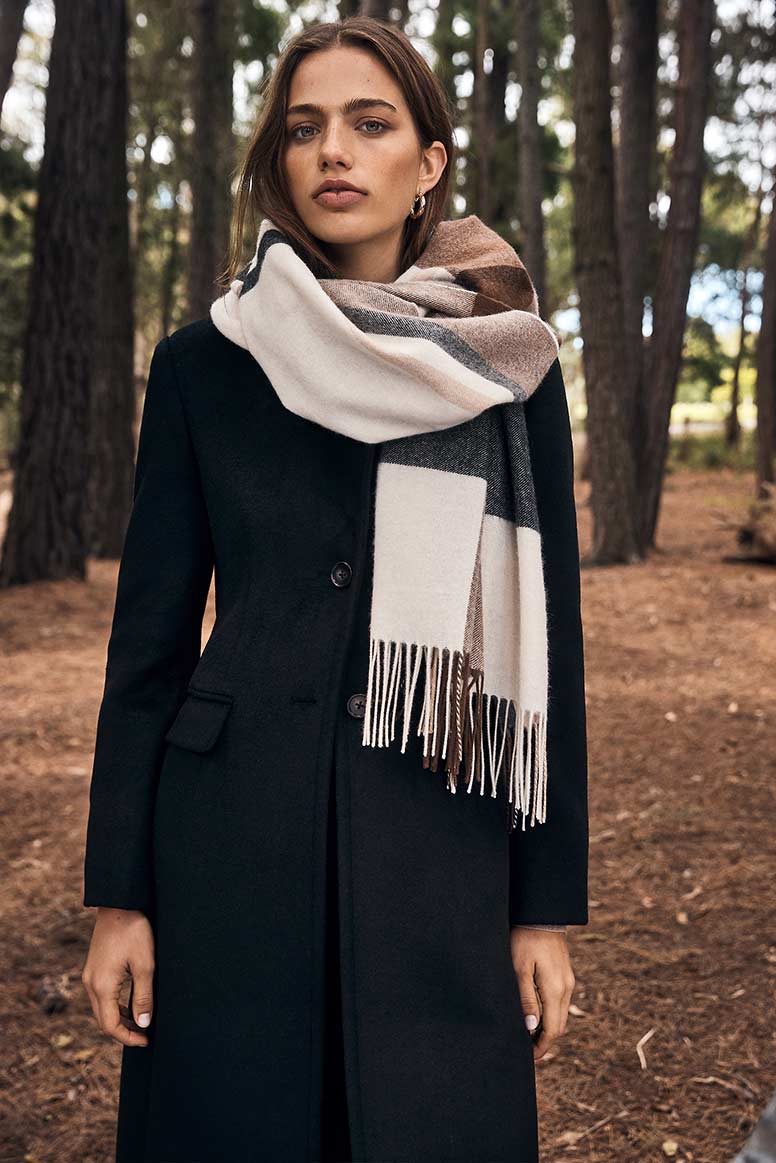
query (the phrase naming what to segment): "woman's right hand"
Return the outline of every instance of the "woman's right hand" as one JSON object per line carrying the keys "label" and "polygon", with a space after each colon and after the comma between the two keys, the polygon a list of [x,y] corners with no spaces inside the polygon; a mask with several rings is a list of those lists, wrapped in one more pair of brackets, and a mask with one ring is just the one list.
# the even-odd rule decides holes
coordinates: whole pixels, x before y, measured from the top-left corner
{"label": "woman's right hand", "polygon": [[[149,1040],[143,1028],[150,1024],[153,1011],[154,937],[149,920],[142,911],[103,907],[99,907],[88,953],[81,976],[100,1030],[126,1046],[148,1046]],[[132,1012],[118,1001],[123,987],[130,978],[133,983]]]}

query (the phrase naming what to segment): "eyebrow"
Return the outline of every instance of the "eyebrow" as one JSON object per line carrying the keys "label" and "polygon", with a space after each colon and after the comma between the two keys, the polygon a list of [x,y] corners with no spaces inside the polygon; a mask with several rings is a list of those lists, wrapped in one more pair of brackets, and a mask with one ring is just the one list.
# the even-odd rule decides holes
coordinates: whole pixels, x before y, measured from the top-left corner
{"label": "eyebrow", "polygon": [[[397,108],[385,99],[362,97],[356,97],[349,100],[340,107],[340,113],[347,114],[359,110],[374,107],[384,107],[398,114]],[[286,116],[298,113],[304,113],[325,116],[325,109],[317,104],[308,102],[293,105],[287,109]]]}

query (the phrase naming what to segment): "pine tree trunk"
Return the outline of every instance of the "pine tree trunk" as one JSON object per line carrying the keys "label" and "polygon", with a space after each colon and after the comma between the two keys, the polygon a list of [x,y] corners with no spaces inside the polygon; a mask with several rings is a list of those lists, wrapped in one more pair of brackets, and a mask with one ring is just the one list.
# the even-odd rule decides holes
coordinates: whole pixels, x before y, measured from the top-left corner
{"label": "pine tree trunk", "polygon": [[27,326],[24,337],[19,441],[14,460],[14,491],[0,566],[0,586],[45,579],[85,577],[88,551],[88,448],[96,321],[99,257],[101,227],[113,191],[105,191],[99,158],[104,154],[113,125],[111,104],[104,95],[112,90],[111,73],[117,55],[112,46],[121,35],[122,0],[83,0],[59,5],[50,56],[45,121],[45,149],[40,169]]}
{"label": "pine tree trunk", "polygon": [[637,403],[643,395],[643,320],[650,242],[649,206],[653,191],[656,150],[656,86],[658,29],[657,0],[621,0],[619,27],[621,54],[619,66],[621,87],[619,145],[616,156],[617,224],[623,303],[627,374],[624,378],[624,398],[635,451],[640,440],[637,416]]}
{"label": "pine tree trunk", "polygon": [[111,70],[112,92],[103,94],[106,100],[112,98],[112,121],[106,153],[94,160],[104,166],[108,203],[102,223],[103,235],[97,277],[101,285],[100,305],[95,332],[95,363],[92,397],[90,489],[91,551],[97,557],[119,558],[132,501],[135,453],[134,425],[135,407],[133,344],[134,325],[133,302],[133,274],[130,260],[126,145],[128,133],[128,101],[126,45],[126,10],[121,4],[120,31],[111,44],[116,56]]}
{"label": "pine tree trunk", "polygon": [[490,187],[491,131],[490,124],[490,79],[484,70],[484,54],[489,45],[490,33],[489,10],[489,0],[477,0],[476,13],[474,60],[474,118],[473,153],[476,160],[476,213],[484,222],[489,222],[491,216]]}
{"label": "pine tree trunk", "polygon": [[740,323],[739,340],[735,358],[731,392],[731,406],[725,424],[725,439],[728,447],[735,447],[739,444],[740,428],[738,417],[738,409],[740,398],[740,372],[746,347],[746,336],[745,323],[750,301],[749,286],[749,268],[757,251],[762,215],[763,194],[759,192],[754,216],[749,235],[744,247],[741,264]]}
{"label": "pine tree trunk", "polygon": [[576,129],[573,233],[576,281],[579,292],[585,380],[588,407],[586,429],[589,456],[593,518],[593,545],[589,560],[596,563],[633,561],[637,554],[635,521],[635,472],[622,390],[625,352],[622,300],[614,221],[615,211],[609,70],[610,26],[606,0],[573,0],[575,48],[573,94]]}
{"label": "pine tree trunk", "polygon": [[518,115],[519,135],[519,210],[522,244],[522,258],[536,288],[540,311],[544,311],[546,282],[544,232],[542,205],[543,179],[540,127],[538,121],[538,108],[541,90],[538,56],[539,51],[540,11],[539,0],[522,0],[517,7],[517,70],[521,93]]}
{"label": "pine tree trunk", "polygon": [[762,493],[762,481],[774,482],[774,459],[776,452],[774,433],[776,426],[776,198],[770,213],[763,279],[761,326],[757,346],[757,366],[756,399],[757,403],[756,476],[758,491]]}
{"label": "pine tree trunk", "polygon": [[195,36],[192,101],[195,124],[195,138],[192,156],[191,177],[193,207],[189,248],[188,308],[190,319],[207,317],[211,303],[218,294],[217,277],[226,264],[232,203],[231,178],[235,159],[233,132],[233,77],[236,24],[233,0],[197,0],[193,13]]}
{"label": "pine tree trunk", "polygon": [[508,39],[499,35],[497,30],[492,28],[491,42],[492,56],[492,69],[488,78],[490,110],[490,170],[493,177],[490,196],[490,225],[508,238],[512,236],[515,213],[515,194],[513,184],[499,180],[496,160],[502,158],[504,148],[516,149],[517,129],[515,122],[507,120],[505,98],[513,62]]}
{"label": "pine tree trunk", "polygon": [[714,18],[714,0],[685,0],[681,7],[679,34],[679,72],[674,111],[675,139],[669,170],[670,208],[662,246],[654,303],[652,336],[645,353],[645,381],[650,393],[641,395],[646,409],[638,425],[647,434],[642,444],[639,468],[640,540],[643,547],[653,547],[669,444],[669,421],[680,370],[688,296],[697,247],[704,166],[703,140],[709,101],[711,62],[711,35]]}
{"label": "pine tree trunk", "polygon": [[388,21],[390,5],[389,0],[363,0],[361,10],[362,14]]}
{"label": "pine tree trunk", "polygon": [[[457,70],[452,59],[458,44],[458,38],[453,29],[453,22],[455,15],[455,7],[451,0],[439,0],[436,23],[431,38],[431,43],[437,57],[437,62],[435,68],[436,74],[446,93],[450,103],[454,108],[456,99],[455,78]],[[455,185],[453,177],[450,184]]]}
{"label": "pine tree trunk", "polygon": [[160,321],[160,335],[168,335],[173,327],[173,311],[175,286],[179,272],[181,251],[179,232],[181,216],[179,203],[176,197],[170,210],[166,242],[166,254],[162,275]]}

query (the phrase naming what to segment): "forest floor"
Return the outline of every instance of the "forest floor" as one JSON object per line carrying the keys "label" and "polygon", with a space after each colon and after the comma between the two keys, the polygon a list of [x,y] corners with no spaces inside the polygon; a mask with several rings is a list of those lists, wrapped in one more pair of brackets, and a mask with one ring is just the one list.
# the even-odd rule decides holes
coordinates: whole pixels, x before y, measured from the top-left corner
{"label": "forest floor", "polygon": [[[751,492],[751,474],[682,470],[667,479],[659,531],[660,551],[644,564],[583,570],[590,774],[590,924],[569,929],[569,941],[577,983],[567,1032],[536,1066],[543,1163],[650,1163],[668,1159],[698,1163],[730,1163],[776,1086],[776,895],[774,891],[774,788],[776,784],[776,568],[722,560],[737,551],[733,533],[719,524],[717,514],[741,515]],[[91,756],[116,579],[116,562],[90,562],[88,582],[41,583],[0,592],[2,843],[0,990],[3,1048],[0,1060],[0,1163],[108,1163],[113,1157],[120,1046],[99,1032],[80,978],[96,912],[81,907],[82,858]],[[577,485],[582,552],[590,545],[588,485]],[[65,1007],[48,1014],[40,989]]]}

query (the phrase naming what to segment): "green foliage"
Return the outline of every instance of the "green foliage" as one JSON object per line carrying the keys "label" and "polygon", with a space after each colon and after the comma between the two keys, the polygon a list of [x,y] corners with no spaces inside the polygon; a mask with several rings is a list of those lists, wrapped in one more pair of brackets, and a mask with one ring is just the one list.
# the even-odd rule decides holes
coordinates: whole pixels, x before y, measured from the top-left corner
{"label": "green foliage", "polygon": [[756,202],[737,173],[721,170],[712,172],[708,175],[703,189],[699,251],[703,266],[715,267],[715,271],[730,271],[734,275],[747,257],[744,252],[755,214]]}
{"label": "green foliage", "polygon": [[756,453],[754,431],[750,429],[742,429],[739,434],[738,444],[732,447],[728,446],[723,432],[699,433],[670,436],[667,472],[672,472],[678,469],[707,470],[726,468],[739,472],[750,472],[754,470]]}
{"label": "green foliage", "polygon": [[[287,16],[276,9],[265,5],[255,0],[237,0],[237,46],[234,60],[238,63],[252,65],[256,62],[265,62],[277,52],[277,47],[288,23]],[[266,67],[262,67],[261,72],[263,77]]]}
{"label": "green foliage", "polygon": [[704,319],[697,317],[688,317],[685,331],[682,370],[677,395],[679,401],[693,402],[710,399],[710,393],[719,383],[723,374],[730,366],[730,360],[723,350],[712,325]]}

